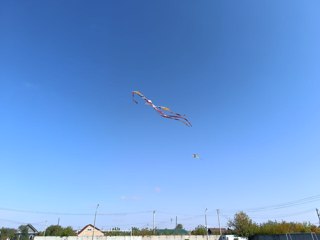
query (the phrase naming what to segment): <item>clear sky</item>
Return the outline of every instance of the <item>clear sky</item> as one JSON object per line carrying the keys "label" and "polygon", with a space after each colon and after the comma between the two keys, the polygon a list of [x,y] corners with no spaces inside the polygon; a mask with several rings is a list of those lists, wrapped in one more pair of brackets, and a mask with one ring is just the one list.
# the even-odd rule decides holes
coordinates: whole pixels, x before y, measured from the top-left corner
{"label": "clear sky", "polygon": [[[238,1],[224,0],[98,1],[66,0],[44,1],[40,0],[20,1],[3,0],[0,4],[0,159],[1,163],[0,184],[0,226],[16,227],[23,223],[32,223],[39,231],[59,220],[61,225],[80,228],[93,221],[96,206],[99,202],[96,226],[102,229],[140,227],[152,227],[153,211],[157,228],[169,228],[174,226],[176,217],[185,228],[192,229],[203,222],[206,207],[209,227],[218,227],[216,208],[220,210],[221,227],[225,227],[228,220],[238,211],[243,210],[255,221],[280,220],[318,223],[315,207],[320,207],[319,173],[320,139],[320,3],[316,0],[248,0]],[[169,107],[174,111],[186,115],[194,126],[189,128],[179,122],[163,118],[141,101],[137,105],[132,102],[131,95],[132,90],[139,90],[156,104]],[[194,153],[200,154],[200,159],[191,158]]]}

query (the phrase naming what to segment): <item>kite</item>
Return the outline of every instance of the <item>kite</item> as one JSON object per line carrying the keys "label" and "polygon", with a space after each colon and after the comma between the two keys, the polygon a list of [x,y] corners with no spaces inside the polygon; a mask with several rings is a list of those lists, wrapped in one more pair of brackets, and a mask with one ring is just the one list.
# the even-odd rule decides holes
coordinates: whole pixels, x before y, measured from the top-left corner
{"label": "kite", "polygon": [[137,95],[143,99],[147,105],[151,106],[154,110],[158,112],[162,117],[179,121],[190,127],[192,126],[191,124],[185,116],[178,113],[176,113],[172,111],[167,107],[162,106],[158,106],[154,105],[152,101],[144,96],[141,92],[137,91],[132,91],[132,98],[135,103],[138,104],[138,101],[134,99],[135,95]]}
{"label": "kite", "polygon": [[196,159],[200,159],[200,158],[199,154],[192,154],[192,157]]}

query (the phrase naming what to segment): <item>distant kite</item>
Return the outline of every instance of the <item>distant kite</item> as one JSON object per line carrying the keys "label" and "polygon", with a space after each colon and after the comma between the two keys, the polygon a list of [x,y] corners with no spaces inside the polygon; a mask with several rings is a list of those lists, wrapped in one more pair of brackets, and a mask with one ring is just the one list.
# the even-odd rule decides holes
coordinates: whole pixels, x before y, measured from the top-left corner
{"label": "distant kite", "polygon": [[192,157],[196,159],[200,159],[200,158],[199,154],[192,154]]}
{"label": "distant kite", "polygon": [[[162,106],[157,106],[153,104],[151,100],[146,98],[141,92],[137,91],[132,91],[132,98],[135,103],[138,104],[138,100],[137,102],[134,98],[135,94],[141,97],[146,103],[146,104],[150,106],[162,116],[162,117],[179,121],[190,127],[192,126],[191,124],[185,116],[178,113],[172,112],[169,108]],[[168,113],[170,114],[167,114]]]}

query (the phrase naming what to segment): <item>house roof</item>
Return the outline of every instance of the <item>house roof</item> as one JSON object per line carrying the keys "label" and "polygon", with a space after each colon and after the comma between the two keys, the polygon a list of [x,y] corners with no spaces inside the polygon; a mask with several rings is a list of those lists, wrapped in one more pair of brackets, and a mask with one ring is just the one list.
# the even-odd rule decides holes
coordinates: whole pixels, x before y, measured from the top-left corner
{"label": "house roof", "polygon": [[93,229],[103,232],[98,228],[96,227],[91,224],[88,224],[82,228],[78,233],[79,234],[83,231],[88,227],[91,226],[89,227],[95,228]]}
{"label": "house roof", "polygon": [[38,233],[38,232],[31,224],[27,224],[27,228],[28,226],[34,233]]}
{"label": "house roof", "polygon": [[[25,226],[28,230],[28,234],[38,234],[38,230],[37,230],[30,224],[26,224],[28,225],[22,225]],[[17,234],[21,234],[21,232],[18,228]]]}
{"label": "house roof", "polygon": [[[220,228],[208,228],[208,232],[212,234],[213,233],[220,233]],[[221,228],[221,232],[224,233],[228,231],[229,230],[225,228]]]}

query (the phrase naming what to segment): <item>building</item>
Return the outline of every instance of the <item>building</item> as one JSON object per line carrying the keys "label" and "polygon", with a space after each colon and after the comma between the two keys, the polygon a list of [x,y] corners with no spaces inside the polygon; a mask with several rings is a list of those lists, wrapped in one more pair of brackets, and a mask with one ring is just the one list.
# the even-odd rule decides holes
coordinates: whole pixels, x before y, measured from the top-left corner
{"label": "building", "polygon": [[93,236],[93,234],[94,232],[94,236],[100,237],[105,235],[104,234],[101,230],[96,227],[95,228],[92,224],[88,224],[79,231],[78,234],[79,237],[86,237]]}
{"label": "building", "polygon": [[208,228],[208,234],[211,235],[220,235],[220,230],[221,232],[221,234],[226,234],[228,233],[228,229],[224,228]]}
{"label": "building", "polygon": [[35,236],[37,236],[39,233],[31,224],[27,224],[27,225],[20,226],[23,227],[21,228],[17,231],[16,236],[17,234],[17,239],[21,239],[23,235],[24,234],[22,228],[25,228],[26,228],[26,233],[27,231],[29,240],[33,240]]}

